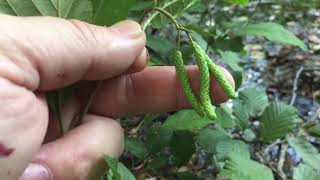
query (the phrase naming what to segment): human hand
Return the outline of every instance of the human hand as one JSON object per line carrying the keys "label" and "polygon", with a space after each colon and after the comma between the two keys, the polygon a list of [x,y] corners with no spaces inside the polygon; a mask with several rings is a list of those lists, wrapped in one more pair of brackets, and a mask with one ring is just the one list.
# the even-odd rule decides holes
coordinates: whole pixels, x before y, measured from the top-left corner
{"label": "human hand", "polygon": [[[16,17],[0,15],[0,139],[0,179],[11,180],[19,179],[21,175],[21,180],[36,179],[72,180],[91,179],[96,175],[100,175],[103,164],[101,157],[105,154],[117,157],[123,152],[124,140],[123,132],[119,124],[110,118],[116,118],[121,116],[157,112],[171,111],[188,107],[176,73],[174,67],[146,67],[148,57],[145,45],[145,35],[138,24],[130,21],[125,21],[108,28],[91,25],[75,20],[71,21],[47,17]],[[55,117],[48,110],[48,106],[44,97],[44,92],[64,87],[82,80],[81,88],[77,89],[77,93],[64,104],[62,109],[64,129],[69,129],[72,120],[83,104],[82,98],[88,93],[89,86],[85,81],[104,80],[103,84],[96,95],[89,112],[85,117],[81,125],[69,131],[63,137],[59,137],[59,129]],[[228,99],[219,85],[213,79],[212,84],[212,96],[215,103],[222,103]],[[198,72],[195,66],[187,67],[191,82],[196,91],[199,84]],[[232,84],[235,84],[230,74],[224,69],[225,74]]]}

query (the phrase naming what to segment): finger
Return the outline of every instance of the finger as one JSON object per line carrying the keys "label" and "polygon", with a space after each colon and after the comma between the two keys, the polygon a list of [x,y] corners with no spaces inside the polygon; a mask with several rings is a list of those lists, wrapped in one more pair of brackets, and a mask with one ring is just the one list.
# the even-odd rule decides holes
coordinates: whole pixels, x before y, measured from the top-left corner
{"label": "finger", "polygon": [[35,17],[23,18],[10,16],[0,15],[0,27],[2,36],[0,38],[1,47],[0,51],[5,52],[1,60],[0,67],[0,76],[4,77],[18,84],[26,87],[32,90],[38,89],[43,90],[49,90],[65,86],[81,79],[88,80],[97,80],[109,78],[120,74],[125,71],[134,64],[137,58],[146,57],[142,52],[145,46],[145,34],[141,29],[140,25],[132,21],[125,21],[108,28],[91,25],[80,21],[72,20],[66,20],[50,17]]}
{"label": "finger", "polygon": [[103,160],[103,155],[109,155],[117,158],[123,150],[124,142],[124,137],[123,132],[119,124],[114,120],[92,115],[87,115],[85,118],[85,122],[80,126],[67,133],[63,138],[45,145],[41,149],[39,153],[35,158],[32,164],[30,164],[23,175],[21,180],[29,180],[38,178],[39,179],[44,179],[49,176],[51,179],[60,180],[98,179],[93,177],[101,174],[105,167]]}
{"label": "finger", "polygon": [[24,88],[18,86],[0,77],[0,152],[0,179],[10,180],[13,179],[18,179],[26,166],[40,148],[46,132],[48,121],[48,111],[47,106],[42,96],[35,96],[33,92],[28,91]]}
{"label": "finger", "polygon": [[[144,71],[134,74],[121,76],[105,82],[96,95],[91,108],[91,112],[107,116],[116,117],[124,115],[128,115],[144,113],[165,112],[190,107],[185,97],[174,67],[147,67]],[[215,105],[229,100],[227,96],[213,76],[211,84],[211,96]],[[199,74],[196,66],[188,66],[187,70],[190,81],[194,90],[198,95],[199,89]],[[234,80],[228,71],[221,67],[221,69],[234,88]]]}
{"label": "finger", "polygon": [[130,67],[127,71],[126,74],[130,74],[142,71],[147,65],[150,57],[149,58],[149,54],[147,48],[144,48],[144,49],[141,54],[137,57],[135,61]]}

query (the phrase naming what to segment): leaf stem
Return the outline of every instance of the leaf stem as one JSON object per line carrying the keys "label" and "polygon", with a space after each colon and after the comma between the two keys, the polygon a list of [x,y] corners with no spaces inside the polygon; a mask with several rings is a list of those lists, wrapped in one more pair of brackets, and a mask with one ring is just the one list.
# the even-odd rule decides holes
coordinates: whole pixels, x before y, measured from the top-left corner
{"label": "leaf stem", "polygon": [[92,92],[90,92],[88,99],[82,110],[81,110],[79,115],[74,117],[73,122],[74,123],[70,126],[70,130],[71,129],[77,126],[82,122],[85,115],[87,114],[90,107],[97,92],[100,88],[102,86],[103,82],[102,80],[95,82],[95,86]]}
{"label": "leaf stem", "polygon": [[60,91],[58,92],[57,93],[57,97],[58,95],[57,100],[58,98],[57,107],[57,118],[59,126],[60,134],[62,137],[64,134],[63,122],[62,117],[62,92]]}
{"label": "leaf stem", "polygon": [[[147,19],[142,27],[143,30],[147,30],[146,29],[152,21],[159,13],[160,12],[156,12],[153,14]],[[175,3],[179,1],[180,0],[172,0],[172,1],[163,6],[162,9],[165,9]]]}

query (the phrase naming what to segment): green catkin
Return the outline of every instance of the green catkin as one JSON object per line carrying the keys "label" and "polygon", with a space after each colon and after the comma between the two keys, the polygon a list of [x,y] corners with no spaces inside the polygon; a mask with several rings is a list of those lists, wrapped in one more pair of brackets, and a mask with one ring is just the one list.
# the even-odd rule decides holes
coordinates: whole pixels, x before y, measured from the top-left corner
{"label": "green catkin", "polygon": [[228,96],[228,97],[232,99],[235,98],[236,94],[234,89],[230,83],[225,77],[223,73],[221,71],[213,61],[207,54],[205,54],[205,58],[210,72],[214,77],[215,75],[216,80],[218,81],[220,85]]}
{"label": "green catkin", "polygon": [[182,55],[180,51],[176,51],[174,55],[175,65],[178,76],[180,80],[180,82],[183,88],[182,88],[184,92],[186,98],[192,107],[199,115],[204,116],[205,114],[205,112],[197,98],[194,94],[192,90],[191,86],[188,79],[187,73],[184,66],[184,63]]}
{"label": "green catkin", "polygon": [[215,119],[216,117],[215,110],[214,112],[214,107],[211,102],[210,95],[210,83],[211,81],[208,64],[206,60],[206,53],[196,42],[192,41],[191,41],[193,48],[195,56],[197,67],[198,65],[200,76],[200,100],[207,117],[210,119]]}

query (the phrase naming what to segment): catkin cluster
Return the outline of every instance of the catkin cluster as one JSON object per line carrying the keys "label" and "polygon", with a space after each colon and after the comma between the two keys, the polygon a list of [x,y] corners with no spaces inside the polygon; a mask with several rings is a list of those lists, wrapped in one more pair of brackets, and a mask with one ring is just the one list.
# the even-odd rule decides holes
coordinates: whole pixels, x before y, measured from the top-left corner
{"label": "catkin cluster", "polygon": [[199,69],[200,79],[200,94],[199,98],[195,95],[192,89],[185,69],[182,55],[180,51],[176,51],[174,57],[176,70],[184,92],[186,98],[192,107],[199,115],[204,116],[210,119],[215,119],[216,117],[215,108],[212,104],[210,96],[210,87],[211,81],[210,74],[214,76],[227,95],[231,98],[234,98],[236,94],[234,89],[229,82],[225,77],[221,71],[207,54],[196,42],[191,40],[191,45],[193,49],[196,62]]}

